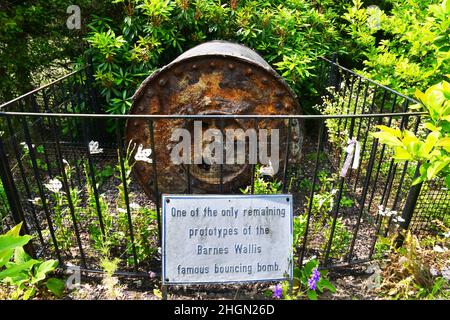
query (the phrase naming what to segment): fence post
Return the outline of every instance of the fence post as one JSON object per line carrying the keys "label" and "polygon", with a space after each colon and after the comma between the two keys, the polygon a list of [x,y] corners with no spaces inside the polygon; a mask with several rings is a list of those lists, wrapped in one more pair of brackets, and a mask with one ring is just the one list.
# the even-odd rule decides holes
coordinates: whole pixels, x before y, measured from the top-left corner
{"label": "fence post", "polygon": [[[1,181],[3,185],[13,220],[15,225],[23,222],[23,225],[20,231],[20,235],[28,234],[29,232],[28,228],[25,221],[17,190],[15,185],[9,164],[3,141],[3,140],[0,136],[0,175]],[[33,257],[35,256],[33,248],[30,241],[24,248],[29,255]]]}
{"label": "fence post", "polygon": [[[401,229],[406,230],[409,228],[414,212],[421,190],[423,184],[422,182],[415,185],[410,188],[405,204],[403,208],[402,215],[403,222],[401,222],[400,227]],[[398,233],[397,237],[395,241],[397,247],[400,247],[403,243],[404,238],[404,234]],[[420,176],[420,162],[416,168],[414,176],[414,180],[415,179]]]}

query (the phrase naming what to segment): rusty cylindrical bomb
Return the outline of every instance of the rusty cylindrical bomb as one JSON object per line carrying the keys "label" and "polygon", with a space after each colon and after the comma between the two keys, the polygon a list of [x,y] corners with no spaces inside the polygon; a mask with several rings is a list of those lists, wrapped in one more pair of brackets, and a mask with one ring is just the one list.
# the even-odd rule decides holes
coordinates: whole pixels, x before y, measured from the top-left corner
{"label": "rusty cylindrical bomb", "polygon": [[[137,115],[159,114],[224,115],[281,115],[302,113],[297,98],[282,77],[276,73],[264,59],[251,49],[238,44],[222,41],[211,41],[192,48],[164,67],[156,71],[144,81],[134,95],[130,114]],[[149,197],[155,198],[155,179],[160,193],[187,193],[189,183],[191,192],[204,193],[233,192],[251,182],[251,164],[210,164],[201,163],[193,164],[174,164],[171,160],[171,151],[176,142],[170,140],[174,128],[183,128],[193,133],[195,120],[177,119],[160,119],[153,121],[154,157],[155,163],[151,163],[140,161],[135,164],[134,169],[139,182]],[[287,119],[261,119],[257,121],[253,119],[202,119],[202,130],[217,128],[224,132],[228,129],[269,129],[279,129],[279,173],[283,172],[289,142],[289,162],[298,162],[301,156],[302,134],[302,121],[292,120],[289,128]],[[126,141],[151,149],[152,142],[150,121],[142,119],[129,119],[126,125]],[[191,153],[195,152],[192,145]]]}

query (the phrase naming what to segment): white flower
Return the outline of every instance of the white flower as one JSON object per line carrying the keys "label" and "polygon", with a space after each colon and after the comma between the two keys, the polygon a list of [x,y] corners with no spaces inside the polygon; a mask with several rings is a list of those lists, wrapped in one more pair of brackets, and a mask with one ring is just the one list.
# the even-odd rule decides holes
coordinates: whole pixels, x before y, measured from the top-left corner
{"label": "white flower", "polygon": [[[25,142],[21,142],[20,145],[22,145],[25,150],[28,151],[29,151],[29,148],[27,143]],[[35,146],[33,143],[32,146],[33,150],[35,147]]]}
{"label": "white flower", "polygon": [[450,236],[450,231],[447,232],[442,235],[446,238],[449,238]]}
{"label": "white flower", "polygon": [[440,246],[439,245],[435,245],[433,248],[433,249],[435,252],[444,253],[446,250]]}
{"label": "white flower", "polygon": [[446,267],[442,269],[441,268],[441,273],[443,277],[447,280],[450,280],[450,267]]}
{"label": "white flower", "polygon": [[89,144],[89,150],[90,154],[98,154],[103,153],[103,148],[99,148],[99,142],[97,141],[90,141]]}
{"label": "white flower", "polygon": [[152,163],[152,159],[150,157],[152,153],[152,149],[144,149],[142,144],[139,146],[134,158],[135,158],[136,161],[143,161],[148,163]]}
{"label": "white flower", "polygon": [[396,220],[399,222],[405,222],[405,218],[404,220],[403,218],[399,216],[399,218],[398,216]]}
{"label": "white flower", "polygon": [[387,211],[386,214],[386,216],[390,217],[391,216],[396,216],[397,215],[397,211]]}
{"label": "white flower", "polygon": [[430,268],[430,272],[434,277],[435,275],[435,277],[439,275],[439,272],[434,268]]}
{"label": "white flower", "polygon": [[118,208],[118,210],[117,208],[118,212],[123,213],[127,213],[127,210],[122,208]]}
{"label": "white flower", "polygon": [[62,187],[62,182],[56,178],[49,180],[49,183],[43,185],[51,191],[55,193],[61,192],[60,191]]}
{"label": "white flower", "polygon": [[37,197],[33,199],[28,199],[28,201],[35,205],[40,205],[41,201],[41,198],[39,197]]}
{"label": "white flower", "polygon": [[70,166],[68,161],[64,159],[62,161],[65,166]]}
{"label": "white flower", "polygon": [[274,169],[270,160],[269,161],[268,165],[262,166],[261,167],[259,170],[259,173],[264,176],[271,176],[271,177],[275,175]]}

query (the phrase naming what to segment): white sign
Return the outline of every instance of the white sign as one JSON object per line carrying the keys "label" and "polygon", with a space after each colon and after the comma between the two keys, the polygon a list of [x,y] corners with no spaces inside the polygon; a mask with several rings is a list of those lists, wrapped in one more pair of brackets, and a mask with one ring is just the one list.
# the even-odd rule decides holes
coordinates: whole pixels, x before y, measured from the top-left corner
{"label": "white sign", "polygon": [[163,203],[163,260],[163,283],[168,284],[213,283],[258,281],[278,281],[292,278],[292,195],[164,195],[162,199]]}

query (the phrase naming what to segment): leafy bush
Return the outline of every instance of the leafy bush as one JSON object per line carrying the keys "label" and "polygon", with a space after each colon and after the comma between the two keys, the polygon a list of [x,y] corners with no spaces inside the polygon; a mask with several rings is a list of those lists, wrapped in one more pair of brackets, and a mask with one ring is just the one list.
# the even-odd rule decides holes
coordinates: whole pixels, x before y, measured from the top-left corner
{"label": "leafy bush", "polygon": [[374,6],[365,7],[362,0],[353,0],[353,5],[349,7],[343,17],[349,24],[344,28],[353,43],[351,54],[352,60],[363,60],[363,66],[362,73],[372,79],[399,91],[409,94],[413,94],[413,87],[427,87],[442,80],[442,75],[450,73],[449,53],[450,1],[446,0],[398,1],[386,0],[379,3],[384,9]]}
{"label": "leafy bush", "polygon": [[[430,180],[439,175],[443,176],[448,187],[450,187],[450,84],[444,81],[429,88],[424,93],[417,91],[416,95],[424,105],[429,114],[428,121],[423,125],[421,137],[408,130],[393,129],[385,126],[378,126],[380,131],[372,134],[382,142],[393,148],[395,152],[394,159],[399,162],[412,161],[418,161],[421,163],[420,172],[420,176],[412,183],[416,184],[426,180]],[[424,130],[430,131],[424,134]]]}
{"label": "leafy bush", "polygon": [[89,25],[92,31],[86,39],[91,46],[90,52],[93,56],[95,67],[95,79],[108,106],[107,112],[118,114],[127,113],[131,103],[131,97],[142,80],[154,70],[168,63],[182,52],[196,45],[209,40],[218,39],[236,41],[256,50],[283,75],[296,92],[304,96],[316,90],[310,78],[316,75],[318,63],[314,60],[318,55],[328,54],[340,48],[339,42],[340,36],[334,25],[334,21],[339,17],[334,7],[327,3],[322,6],[313,1],[301,0],[275,1],[259,0],[232,1],[202,0],[152,0],[114,0],[115,4],[123,7],[123,17],[116,20],[106,17],[94,17],[93,22]]}
{"label": "leafy bush", "polygon": [[57,260],[50,260],[44,261],[31,258],[25,251],[23,247],[33,238],[28,235],[20,236],[20,231],[22,222],[5,234],[0,236],[0,283],[7,286],[11,286],[16,289],[11,293],[10,298],[15,299],[22,299],[27,300],[34,297],[38,292],[42,290],[44,286],[51,292],[57,296],[62,295],[65,286],[63,281],[55,278],[51,278],[47,279],[47,275],[55,270],[58,264]]}

